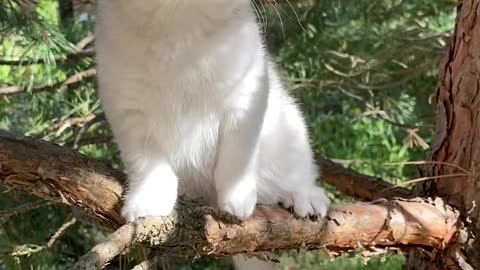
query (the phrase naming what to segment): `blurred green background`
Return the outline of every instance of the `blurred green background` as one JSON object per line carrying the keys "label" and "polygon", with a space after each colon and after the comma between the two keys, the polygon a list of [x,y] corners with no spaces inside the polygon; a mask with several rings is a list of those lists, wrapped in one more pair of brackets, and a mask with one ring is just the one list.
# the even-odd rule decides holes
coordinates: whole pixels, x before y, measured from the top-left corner
{"label": "blurred green background", "polygon": [[[416,177],[416,168],[401,166],[385,166],[384,162],[400,162],[425,159],[431,139],[435,112],[431,101],[437,84],[437,69],[454,25],[455,5],[454,1],[409,0],[296,0],[284,1],[258,0],[253,3],[257,10],[258,19],[264,30],[268,46],[290,90],[298,99],[308,120],[313,144],[316,152],[347,167],[397,183]],[[90,74],[95,67],[92,37],[95,17],[84,13],[94,1],[42,0],[35,4],[33,0],[0,0],[0,128],[55,142],[78,150],[84,154],[122,168],[117,149],[113,143],[96,94],[95,76],[88,76],[78,79],[79,74]],[[65,269],[105,235],[91,226],[77,223],[67,229],[52,247],[36,252],[38,246],[44,245],[60,226],[70,219],[71,209],[60,205],[50,205],[9,217],[3,217],[11,208],[38,200],[26,194],[0,186],[0,269]],[[364,257],[362,251],[332,260],[320,252],[299,252],[282,253],[279,269],[401,269],[405,261],[403,256],[384,251],[371,258]],[[233,269],[228,260],[203,259],[192,265],[183,265],[180,269]],[[125,265],[133,265],[139,253],[134,251],[110,265],[110,269],[128,269]],[[338,203],[351,200],[327,186],[331,199]],[[78,78],[74,83],[62,84],[66,79]],[[14,250],[20,256],[11,256]]]}

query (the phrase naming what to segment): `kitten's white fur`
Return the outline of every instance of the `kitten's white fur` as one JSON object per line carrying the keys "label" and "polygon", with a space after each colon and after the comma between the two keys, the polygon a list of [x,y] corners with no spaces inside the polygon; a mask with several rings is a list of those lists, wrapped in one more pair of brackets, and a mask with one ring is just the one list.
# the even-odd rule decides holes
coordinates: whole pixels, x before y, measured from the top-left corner
{"label": "kitten's white fur", "polygon": [[[287,93],[266,53],[253,10],[248,0],[114,0],[98,2],[96,40],[100,95],[103,107],[113,131],[129,176],[129,186],[122,214],[130,221],[146,215],[169,215],[173,209],[178,194],[193,198],[200,198],[243,219],[251,216],[256,203],[267,204],[283,203],[285,207],[293,206],[296,215],[320,214],[325,217],[330,203],[322,189],[315,186],[315,181],[318,176],[304,121],[294,101]],[[265,263],[241,263],[237,257],[236,262],[238,269],[267,269]]]}

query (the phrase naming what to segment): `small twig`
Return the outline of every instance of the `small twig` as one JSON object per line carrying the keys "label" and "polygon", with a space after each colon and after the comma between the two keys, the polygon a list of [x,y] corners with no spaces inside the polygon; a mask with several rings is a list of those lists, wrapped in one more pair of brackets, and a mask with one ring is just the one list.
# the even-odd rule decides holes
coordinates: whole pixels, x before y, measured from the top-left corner
{"label": "small twig", "polygon": [[84,146],[98,144],[102,144],[109,143],[113,142],[113,136],[94,136],[90,137],[87,137],[83,138],[74,144],[73,149],[77,149]]}
{"label": "small twig", "polygon": [[[403,129],[407,131],[410,135],[415,129],[431,129],[431,126],[421,126],[405,124],[399,123],[394,121],[387,115],[385,111],[376,109],[367,100],[360,96],[355,94],[348,91],[339,84],[335,84],[334,87],[347,96],[354,99],[358,101],[369,110],[362,115],[368,116],[372,116],[389,124]],[[423,141],[416,133],[417,139],[421,139]]]}
{"label": "small twig", "polygon": [[423,177],[417,178],[400,183],[393,186],[389,188],[384,189],[383,191],[387,191],[394,188],[407,186],[407,185],[411,184],[418,183],[430,180],[440,179],[444,178],[457,177],[467,177],[470,175],[466,174],[449,174],[447,175],[431,176],[427,177]]}
{"label": "small twig", "polygon": [[50,133],[55,131],[55,137],[59,137],[66,129],[71,127],[73,126],[77,126],[82,127],[86,125],[90,122],[94,120],[96,116],[94,114],[90,114],[84,117],[75,117],[62,119],[54,123],[41,132],[40,136],[36,136],[39,137],[44,137]]}
{"label": "small twig", "polygon": [[132,268],[132,270],[148,270],[153,269],[154,266],[158,263],[159,259],[159,257],[153,257],[152,259],[148,259],[139,264]]}
{"label": "small twig", "polygon": [[73,216],[70,220],[65,223],[58,229],[47,243],[45,246],[45,248],[49,248],[53,246],[53,245],[63,233],[64,231],[77,222],[77,219],[74,217]]}
{"label": "small twig", "polygon": [[48,242],[43,245],[27,244],[18,246],[12,251],[8,253],[2,254],[1,253],[0,257],[10,256],[8,257],[18,257],[29,256],[40,252],[53,246],[64,232],[68,228],[76,223],[77,219],[74,217],[70,219],[59,228],[57,230],[53,235],[48,241]]}
{"label": "small twig", "polygon": [[409,162],[388,163],[384,163],[383,165],[389,166],[402,165],[443,165],[450,166],[456,168],[460,170],[466,174],[469,174],[469,172],[465,169],[455,164],[447,162],[435,161],[411,161]]}
{"label": "small twig", "polygon": [[[86,58],[91,58],[95,56],[95,51],[92,49],[88,50],[84,50],[87,45],[91,44],[94,40],[94,35],[90,34],[84,38],[79,42],[78,42],[73,51],[74,52],[69,53],[65,56],[61,56],[55,57],[53,63],[57,64],[66,63],[70,62],[74,60]],[[48,64],[45,60],[41,59],[33,60],[34,59],[6,60],[0,60],[0,65],[15,66],[27,66],[31,65]]]}
{"label": "small twig", "polygon": [[58,56],[54,58],[52,62],[48,62],[43,59],[36,59],[38,60],[30,59],[8,60],[0,59],[0,65],[9,66],[25,66],[36,65],[55,64],[59,64],[68,63],[78,59],[91,58],[95,56],[94,50],[84,50],[86,51],[81,51],[70,53],[65,56]]}
{"label": "small twig", "polygon": [[0,96],[6,96],[14,94],[21,93],[29,92],[34,93],[50,91],[55,91],[64,89],[70,86],[73,86],[85,80],[95,78],[96,74],[96,69],[88,69],[88,70],[75,74],[63,81],[58,82],[52,85],[50,85],[29,89],[25,87],[19,86],[8,86],[0,88]]}
{"label": "small twig", "polygon": [[0,221],[5,220],[13,216],[17,216],[36,209],[49,206],[55,204],[55,202],[49,201],[38,201],[30,203],[29,203],[10,209],[2,211],[0,211]]}
{"label": "small twig", "polygon": [[82,127],[80,129],[77,134],[73,140],[67,143],[68,146],[72,146],[74,148],[72,149],[77,149],[82,146],[85,145],[91,144],[92,143],[88,143],[82,144],[84,135],[88,132],[91,127],[97,123],[106,121],[105,115],[103,114],[99,114],[101,115],[96,115],[94,119],[87,123]]}
{"label": "small twig", "polygon": [[94,42],[95,38],[96,37],[92,34],[89,34],[77,43],[75,47],[75,50],[78,52],[82,51],[82,50],[90,44]]}
{"label": "small twig", "polygon": [[409,132],[416,129],[430,129],[433,127],[429,126],[421,126],[405,124],[393,121],[387,114],[386,112],[382,110],[378,110],[373,108],[370,103],[366,102],[366,106],[371,111],[369,111],[363,114],[366,115],[370,115],[375,117],[393,126],[395,126],[404,129],[408,132]]}

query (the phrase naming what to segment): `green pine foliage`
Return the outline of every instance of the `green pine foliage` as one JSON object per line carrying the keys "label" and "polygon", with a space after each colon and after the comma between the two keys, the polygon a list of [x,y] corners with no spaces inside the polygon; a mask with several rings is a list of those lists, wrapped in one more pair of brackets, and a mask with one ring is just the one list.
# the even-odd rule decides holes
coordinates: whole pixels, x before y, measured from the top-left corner
{"label": "green pine foliage", "polygon": [[[310,0],[287,1],[257,0],[255,4],[260,22],[264,28],[268,46],[283,75],[286,84],[299,101],[307,118],[315,151],[320,154],[361,172],[384,178],[393,183],[400,183],[417,175],[416,168],[402,166],[385,166],[384,162],[401,162],[426,159],[425,150],[430,143],[433,129],[434,105],[430,102],[437,83],[437,68],[454,24],[454,6],[451,1],[357,0],[336,1]],[[66,147],[71,147],[90,157],[103,160],[120,169],[122,165],[97,97],[95,78],[89,75],[65,86],[66,81],[95,68],[93,45],[90,39],[93,33],[94,17],[71,13],[68,0],[41,0],[30,13],[16,3],[23,1],[0,0],[0,128],[55,142]],[[58,228],[70,218],[71,209],[61,205],[51,205],[2,219],[2,211],[38,200],[24,193],[0,186],[0,269],[66,269],[105,234],[94,227],[78,223],[67,229],[52,247],[35,253],[35,245],[44,245]],[[386,252],[367,260],[362,250],[332,261],[322,252],[287,252],[281,256],[280,269],[401,269],[404,257]],[[227,260],[202,259],[195,264],[184,264],[180,269],[233,269]],[[134,252],[111,265],[111,269],[117,269],[120,265],[133,264],[139,253]],[[328,186],[332,200],[339,203],[353,200],[345,197]],[[11,256],[13,251],[22,251],[23,256]]]}

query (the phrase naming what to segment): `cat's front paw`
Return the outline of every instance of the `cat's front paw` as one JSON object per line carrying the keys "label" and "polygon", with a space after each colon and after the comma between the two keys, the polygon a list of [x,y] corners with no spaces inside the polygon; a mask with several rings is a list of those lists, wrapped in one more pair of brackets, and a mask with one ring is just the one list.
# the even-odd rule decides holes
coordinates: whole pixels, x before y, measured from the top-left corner
{"label": "cat's front paw", "polygon": [[293,208],[296,215],[300,217],[317,216],[326,217],[328,213],[330,206],[330,201],[325,192],[322,188],[316,186],[309,189],[305,189],[300,191],[297,191],[292,194],[293,202]]}
{"label": "cat's front paw", "polygon": [[157,190],[145,190],[138,192],[132,192],[127,195],[122,211],[122,216],[129,222],[133,221],[141,217],[152,216],[168,216],[173,211],[176,199],[176,195],[175,197],[163,194]]}
{"label": "cat's front paw", "polygon": [[256,187],[254,184],[244,183],[239,183],[234,187],[226,190],[218,191],[218,207],[222,210],[227,212],[243,220],[249,218],[254,212],[257,201],[257,196]]}

